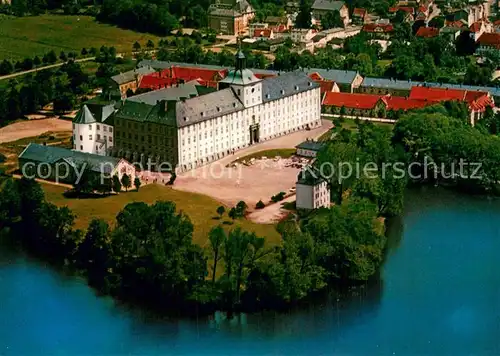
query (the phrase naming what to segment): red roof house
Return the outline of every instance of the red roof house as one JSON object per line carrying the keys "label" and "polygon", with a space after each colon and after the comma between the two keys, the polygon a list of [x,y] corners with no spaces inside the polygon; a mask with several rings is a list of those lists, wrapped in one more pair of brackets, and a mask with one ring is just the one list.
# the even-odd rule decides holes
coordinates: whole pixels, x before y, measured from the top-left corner
{"label": "red roof house", "polygon": [[388,33],[393,32],[394,28],[392,24],[377,24],[371,23],[373,24],[365,24],[362,29],[363,32],[374,33]]}
{"label": "red roof house", "polygon": [[254,32],[253,37],[256,38],[272,38],[273,36],[273,30],[268,28],[263,28],[265,29],[255,29]]}
{"label": "red roof house", "polygon": [[366,9],[362,8],[355,8],[353,11],[353,16],[355,17],[359,17],[363,19],[366,15],[367,12]]}
{"label": "red roof house", "polygon": [[413,15],[415,10],[414,9],[413,7],[395,6],[397,7],[390,7],[389,10],[390,13],[395,13],[399,11],[402,11]]}
{"label": "red roof house", "polygon": [[493,48],[500,49],[500,34],[498,33],[484,33],[478,38],[477,42],[479,46],[485,47],[489,47]]}
{"label": "red roof house", "polygon": [[424,38],[430,38],[435,37],[439,35],[439,29],[437,28],[429,27],[425,27],[423,26],[419,28],[416,34],[416,36]]}

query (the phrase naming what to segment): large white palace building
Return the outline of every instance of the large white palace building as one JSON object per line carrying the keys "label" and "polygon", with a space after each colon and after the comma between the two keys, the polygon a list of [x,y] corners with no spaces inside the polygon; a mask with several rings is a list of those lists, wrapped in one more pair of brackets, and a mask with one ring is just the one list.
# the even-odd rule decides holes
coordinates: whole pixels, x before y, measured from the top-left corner
{"label": "large white palace building", "polygon": [[[193,94],[192,88],[168,88],[140,95],[140,100],[128,99],[120,105],[116,105],[113,113],[109,115],[107,110],[96,120],[110,125],[115,137],[109,137],[110,127],[106,127],[108,146],[105,154],[123,157],[133,162],[152,162],[153,166],[168,161],[179,171],[186,171],[223,157],[247,146],[299,130],[321,126],[321,99],[320,86],[303,72],[293,72],[282,74],[274,78],[262,79],[257,78],[252,71],[246,68],[244,54],[240,51],[236,56],[236,67],[219,84],[218,90],[204,95]],[[95,141],[88,145],[75,141],[75,150],[85,150],[91,148],[93,153],[97,153]],[[179,90],[183,90],[190,93],[182,97]],[[80,119],[83,125],[89,125],[88,121]],[[77,137],[90,138],[90,133]],[[172,90],[178,91],[172,96]],[[185,86],[194,85],[188,82]],[[89,110],[84,106],[81,110]]]}

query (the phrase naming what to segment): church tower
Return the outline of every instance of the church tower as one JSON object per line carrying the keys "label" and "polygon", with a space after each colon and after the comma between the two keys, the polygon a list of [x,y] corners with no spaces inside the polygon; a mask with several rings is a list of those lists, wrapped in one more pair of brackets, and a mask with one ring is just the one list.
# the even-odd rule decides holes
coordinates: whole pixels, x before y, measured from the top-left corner
{"label": "church tower", "polygon": [[227,77],[219,82],[219,89],[223,89],[229,87],[231,87],[245,107],[250,107],[262,104],[262,80],[256,77],[252,71],[246,68],[246,58],[240,47],[235,57],[235,69],[229,72]]}

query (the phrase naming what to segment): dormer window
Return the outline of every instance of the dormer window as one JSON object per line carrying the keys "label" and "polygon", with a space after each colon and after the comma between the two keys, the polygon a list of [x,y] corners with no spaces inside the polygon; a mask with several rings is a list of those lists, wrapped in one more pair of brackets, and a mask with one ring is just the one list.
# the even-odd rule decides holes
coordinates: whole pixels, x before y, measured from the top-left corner
{"label": "dormer window", "polygon": [[204,117],[204,112],[201,112],[201,117]]}
{"label": "dormer window", "polygon": [[281,90],[281,94],[284,95],[285,93],[285,91],[283,90]]}
{"label": "dormer window", "polygon": [[220,112],[221,111],[220,107],[217,107],[217,112]]}
{"label": "dormer window", "polygon": [[270,94],[266,94],[266,98],[269,99],[270,99],[271,95],[270,97]]}
{"label": "dormer window", "polygon": [[184,117],[184,121],[187,122],[189,121],[189,118],[188,117]]}
{"label": "dormer window", "polygon": [[312,86],[312,82],[308,82],[308,86],[311,87]]}
{"label": "dormer window", "polygon": [[298,91],[299,90],[299,86],[295,86],[295,90]]}
{"label": "dormer window", "polygon": [[233,104],[234,109],[235,108],[236,108],[237,105],[235,101]]}

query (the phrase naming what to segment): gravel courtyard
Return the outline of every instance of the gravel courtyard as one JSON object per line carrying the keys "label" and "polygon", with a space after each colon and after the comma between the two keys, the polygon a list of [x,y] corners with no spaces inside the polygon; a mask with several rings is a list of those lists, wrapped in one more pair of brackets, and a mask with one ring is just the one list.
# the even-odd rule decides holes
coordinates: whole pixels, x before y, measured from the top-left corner
{"label": "gravel courtyard", "polygon": [[252,211],[257,202],[261,200],[266,204],[272,196],[282,191],[289,192],[290,188],[295,187],[296,178],[301,168],[286,166],[289,160],[284,159],[277,161],[271,158],[263,161],[256,161],[252,166],[238,165],[234,167],[225,167],[236,159],[260,151],[279,148],[293,148],[308,138],[315,139],[319,137],[333,126],[330,120],[323,120],[323,125],[316,129],[308,131],[301,131],[255,145],[242,150],[213,163],[185,173],[179,174],[173,187],[174,189],[199,193],[210,196],[229,206],[234,206],[239,200],[244,200]]}

